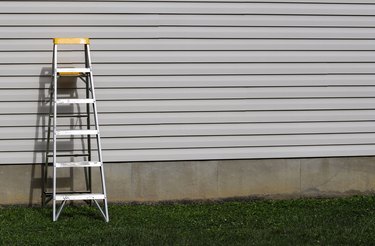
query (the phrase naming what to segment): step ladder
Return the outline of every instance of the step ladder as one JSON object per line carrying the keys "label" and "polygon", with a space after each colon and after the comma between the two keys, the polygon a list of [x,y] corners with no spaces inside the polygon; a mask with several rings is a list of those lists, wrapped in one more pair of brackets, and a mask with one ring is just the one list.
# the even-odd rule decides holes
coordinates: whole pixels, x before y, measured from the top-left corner
{"label": "step ladder", "polygon": [[[53,222],[58,219],[64,207],[68,201],[81,200],[85,201],[91,204],[93,200],[107,223],[109,219],[105,180],[99,127],[93,76],[92,71],[90,52],[90,40],[87,38],[53,38],[53,68],[52,73],[53,81],[50,92],[50,104],[47,139],[47,147],[45,160],[45,164],[43,169],[42,200],[42,204],[45,205],[52,200],[53,206]],[[83,168],[85,174],[86,190],[82,191],[75,191],[61,192],[57,191],[58,184],[57,171],[64,168]],[[79,68],[73,68],[59,67],[57,58],[58,52],[58,45],[84,45],[85,67]],[[68,98],[58,98],[58,81],[61,76],[75,76],[85,83],[86,87],[86,99]],[[87,150],[81,153],[69,154],[59,154],[57,148],[57,144],[63,136],[72,138],[79,135],[86,142]],[[82,122],[81,117],[86,118],[86,123],[83,130],[59,130],[58,119],[61,117],[79,117],[82,129]],[[81,104],[86,105],[86,112],[83,114],[58,114],[58,105],[67,105],[71,104]],[[99,168],[101,180],[101,193],[93,193],[91,168]],[[96,137],[97,149],[97,161],[92,160],[91,139]],[[48,180],[48,169],[53,167],[52,180],[52,192],[47,192]],[[64,157],[74,159],[81,158],[83,161],[74,161],[64,162],[58,160]],[[95,129],[91,129],[91,108],[94,117]],[[50,146],[52,140],[52,151]],[[98,202],[101,201],[102,205]]]}

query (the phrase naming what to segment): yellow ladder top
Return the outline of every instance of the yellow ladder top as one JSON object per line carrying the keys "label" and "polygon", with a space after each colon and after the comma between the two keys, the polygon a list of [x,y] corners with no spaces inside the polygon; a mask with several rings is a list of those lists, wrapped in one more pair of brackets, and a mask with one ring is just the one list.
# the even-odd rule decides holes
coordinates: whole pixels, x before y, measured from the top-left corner
{"label": "yellow ladder top", "polygon": [[78,76],[82,74],[79,72],[59,72],[58,74],[61,76]]}
{"label": "yellow ladder top", "polygon": [[66,44],[70,45],[79,44],[90,44],[90,39],[88,38],[53,38],[53,43],[57,45],[62,45]]}

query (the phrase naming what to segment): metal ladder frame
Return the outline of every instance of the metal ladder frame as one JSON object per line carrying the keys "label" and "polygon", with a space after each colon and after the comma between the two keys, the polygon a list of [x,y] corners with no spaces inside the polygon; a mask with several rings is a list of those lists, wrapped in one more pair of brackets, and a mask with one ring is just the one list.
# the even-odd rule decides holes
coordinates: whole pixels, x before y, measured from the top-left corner
{"label": "metal ladder frame", "polygon": [[[54,38],[53,52],[52,71],[53,83],[51,83],[50,98],[50,104],[47,139],[47,148],[45,160],[45,164],[43,169],[42,196],[42,206],[46,205],[51,199],[53,203],[53,222],[58,219],[67,201],[72,200],[79,200],[94,201],[107,223],[109,220],[107,197],[104,170],[103,163],[101,142],[95,92],[90,52],[90,43],[88,38]],[[86,156],[88,160],[81,162],[75,162],[57,163],[57,143],[59,135],[87,135],[87,140],[88,154],[64,155],[62,156]],[[78,130],[58,131],[57,128],[57,104],[86,104],[87,130]],[[72,168],[77,167],[81,167],[85,168],[86,185],[87,191],[83,192],[65,192],[61,194],[57,192],[57,169],[64,167]],[[58,44],[84,44],[85,68],[59,68],[57,60],[58,48]],[[58,99],[58,77],[63,76],[64,73],[70,76],[78,76],[86,85],[86,99]],[[99,167],[101,175],[102,194],[92,194],[92,180],[91,167]],[[50,165],[49,158],[53,157],[53,177],[52,192],[46,192],[48,175],[48,168]],[[98,162],[92,162],[91,154],[91,134],[96,136],[98,152]],[[91,130],[90,107],[91,103],[93,106],[94,120],[96,130]],[[53,120],[53,142],[52,157],[50,154],[50,147],[52,122]],[[97,200],[103,200],[104,208],[101,207]],[[57,201],[63,201],[58,209],[57,207]]]}

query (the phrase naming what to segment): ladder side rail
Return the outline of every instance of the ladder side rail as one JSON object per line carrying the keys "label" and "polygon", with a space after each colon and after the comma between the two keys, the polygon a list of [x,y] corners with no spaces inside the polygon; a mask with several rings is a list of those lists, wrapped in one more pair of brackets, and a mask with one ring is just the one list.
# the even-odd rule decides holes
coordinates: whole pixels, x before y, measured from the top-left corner
{"label": "ladder side rail", "polygon": [[[50,84],[49,93],[49,105],[48,124],[47,138],[46,149],[47,147],[45,158],[45,163],[43,172],[42,191],[42,206],[46,206],[46,192],[48,173],[49,158],[50,146],[51,131],[52,117],[51,119],[52,112],[52,108],[53,104],[52,104],[54,88],[52,83]],[[52,64],[54,60],[54,51],[53,53]],[[52,77],[54,72],[52,67]]]}
{"label": "ladder side rail", "polygon": [[[90,81],[91,94],[94,101],[93,105],[94,117],[94,119],[97,132],[98,130],[97,138],[99,161],[102,162],[101,144],[100,137],[100,132],[98,118],[96,102],[96,98],[94,82],[92,70],[89,75],[90,79],[89,83]],[[88,63],[90,67],[91,68],[92,68],[91,63],[90,50],[89,45],[85,45],[87,50],[88,58]]]}
{"label": "ladder side rail", "polygon": [[[86,104],[86,112],[87,116],[86,121],[87,129],[90,130],[91,128],[90,106],[90,105],[91,104]],[[88,159],[88,161],[92,161],[91,141],[91,135],[88,135],[87,138]],[[89,57],[88,53],[87,44],[84,45],[85,66],[85,67],[90,69]],[[89,166],[88,171],[88,190],[92,192],[92,170]],[[85,77],[86,81],[86,98],[90,98],[90,86],[89,79],[90,79],[88,74],[87,73]]]}
{"label": "ladder side rail", "polygon": [[57,221],[56,210],[56,184],[57,180],[56,174],[57,176],[56,169],[56,165],[57,159],[56,155],[57,139],[56,131],[57,127],[57,106],[56,102],[57,98],[57,46],[58,45],[54,44],[53,65],[53,108],[54,106],[53,115],[53,221]]}
{"label": "ladder side rail", "polygon": [[102,157],[102,150],[100,132],[98,118],[96,99],[95,88],[93,76],[91,59],[90,50],[89,44],[86,44],[87,53],[88,57],[88,64],[91,70],[90,73],[90,85],[92,97],[94,99],[93,108],[94,114],[94,118],[96,129],[98,132],[96,136],[98,152],[98,156],[99,160],[102,164],[101,168],[102,191],[104,195],[104,204],[106,217],[105,218],[106,222],[110,221],[109,220],[109,217],[107,199],[106,186],[104,170],[104,165]]}

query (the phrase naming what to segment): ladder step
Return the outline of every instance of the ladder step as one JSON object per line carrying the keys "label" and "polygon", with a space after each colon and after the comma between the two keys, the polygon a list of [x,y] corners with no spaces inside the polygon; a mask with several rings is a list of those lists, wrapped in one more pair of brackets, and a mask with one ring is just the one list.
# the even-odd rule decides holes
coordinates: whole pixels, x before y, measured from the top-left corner
{"label": "ladder step", "polygon": [[[88,117],[88,115],[86,114],[59,114],[55,116],[58,118],[70,118],[75,117],[79,118]],[[53,117],[53,114],[52,114],[50,115],[49,116],[49,117]]]}
{"label": "ladder step", "polygon": [[[90,155],[88,154],[57,154],[56,157],[87,157]],[[48,154],[48,157],[51,158],[53,157],[53,154]]]}
{"label": "ladder step", "polygon": [[105,195],[103,194],[95,194],[91,193],[87,194],[72,194],[69,193],[65,194],[56,194],[56,201],[73,200],[94,200],[105,199]]}
{"label": "ladder step", "polygon": [[[92,194],[92,192],[88,191],[69,191],[69,194]],[[44,191],[43,193],[47,196],[53,196],[53,192],[51,191]],[[60,194],[65,194],[68,192],[64,191],[66,192],[57,191],[56,193],[57,195]]]}
{"label": "ladder step", "polygon": [[57,99],[56,102],[56,104],[88,104],[96,102],[93,100],[95,99]]}
{"label": "ladder step", "polygon": [[98,131],[96,130],[67,130],[65,131],[56,131],[56,135],[60,136],[71,135],[97,135],[98,133]]}
{"label": "ladder step", "polygon": [[73,167],[100,167],[102,164],[102,162],[87,161],[83,161],[81,162],[70,162],[60,163],[56,163],[56,167],[58,168]]}
{"label": "ladder step", "polygon": [[81,74],[90,73],[90,68],[58,68],[57,67],[56,72],[62,75],[72,75]]}

